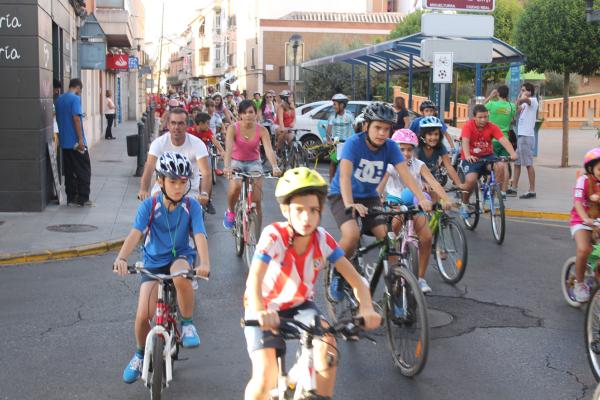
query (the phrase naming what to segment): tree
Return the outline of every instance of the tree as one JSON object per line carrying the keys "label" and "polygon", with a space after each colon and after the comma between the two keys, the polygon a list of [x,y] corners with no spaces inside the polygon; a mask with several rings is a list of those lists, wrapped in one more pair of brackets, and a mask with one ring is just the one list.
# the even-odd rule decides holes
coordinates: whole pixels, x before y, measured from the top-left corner
{"label": "tree", "polygon": [[494,36],[499,39],[510,44],[513,44],[513,36],[515,31],[515,27],[519,16],[523,10],[523,6],[519,0],[500,0],[496,2],[495,9],[492,14],[494,18]]}
{"label": "tree", "polygon": [[517,23],[517,28],[515,34],[515,42],[517,46],[527,57],[526,66],[527,71],[534,69],[540,72],[556,72],[563,74],[563,127],[561,167],[568,167],[569,103],[569,90],[570,74],[590,75],[600,67],[600,25],[586,23],[584,2],[580,0],[529,0],[525,5],[524,10]]}
{"label": "tree", "polygon": [[400,22],[397,25],[389,34],[389,39],[401,38],[421,31],[421,16],[424,12],[422,10],[418,10],[408,15]]}

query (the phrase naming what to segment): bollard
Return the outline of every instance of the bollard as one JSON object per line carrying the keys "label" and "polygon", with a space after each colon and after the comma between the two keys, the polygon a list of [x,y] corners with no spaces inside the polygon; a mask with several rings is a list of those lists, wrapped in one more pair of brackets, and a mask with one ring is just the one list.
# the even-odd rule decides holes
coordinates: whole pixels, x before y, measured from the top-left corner
{"label": "bollard", "polygon": [[139,121],[137,125],[138,127],[139,149],[137,157],[137,166],[136,171],[134,176],[141,177],[143,173],[144,168],[146,151],[145,152],[144,135],[144,124]]}

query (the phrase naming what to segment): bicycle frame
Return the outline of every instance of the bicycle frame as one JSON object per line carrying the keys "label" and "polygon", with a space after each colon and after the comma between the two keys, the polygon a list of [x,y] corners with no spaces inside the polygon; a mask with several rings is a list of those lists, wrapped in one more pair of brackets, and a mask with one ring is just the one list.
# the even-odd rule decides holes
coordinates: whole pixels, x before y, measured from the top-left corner
{"label": "bicycle frame", "polygon": [[[283,357],[278,356],[279,372],[277,388],[275,389],[278,400],[291,399],[299,399],[304,392],[311,392],[315,391],[317,387],[316,380],[316,371],[314,367],[314,348],[313,344],[314,336],[303,331],[300,340],[300,345],[298,349],[299,354],[296,361],[290,370],[286,372],[284,355]],[[294,391],[290,394],[288,390]],[[294,397],[289,397],[292,393]]]}
{"label": "bicycle frame", "polygon": [[242,182],[242,186],[239,200],[243,211],[242,226],[243,239],[246,243],[249,239],[248,222],[249,218],[249,214],[253,212],[256,208],[256,204],[252,200],[253,189],[254,181],[253,183],[254,178],[245,174],[241,176]]}

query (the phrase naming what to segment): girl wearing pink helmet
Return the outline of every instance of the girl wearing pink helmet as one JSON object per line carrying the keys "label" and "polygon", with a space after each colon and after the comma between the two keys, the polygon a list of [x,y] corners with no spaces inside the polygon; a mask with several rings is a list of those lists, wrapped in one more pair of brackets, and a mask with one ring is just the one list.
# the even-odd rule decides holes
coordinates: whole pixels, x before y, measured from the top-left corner
{"label": "girl wearing pink helmet", "polygon": [[[445,191],[428,169],[425,163],[413,156],[418,143],[418,137],[409,129],[399,129],[392,135],[391,140],[397,143],[407,163],[408,168],[411,174],[419,184],[426,198],[430,199],[429,195],[424,191],[423,180],[431,187],[434,193],[442,199],[441,203],[444,209],[449,209],[452,203]],[[397,205],[417,205],[416,197],[406,186],[394,168],[389,167],[378,187],[378,191],[389,203]],[[427,215],[419,214],[414,219],[414,227],[419,239],[419,264],[418,283],[423,293],[430,293],[431,289],[424,278],[429,261],[432,245],[432,234],[429,227]],[[394,233],[399,233],[401,226],[401,221],[394,219],[393,226]]]}
{"label": "girl wearing pink helmet", "polygon": [[574,286],[574,296],[576,301],[581,302],[588,302],[590,295],[590,289],[586,284],[584,278],[587,260],[592,251],[592,232],[595,219],[600,217],[600,148],[593,148],[585,154],[583,165],[585,170],[585,174],[580,175],[577,180],[574,190],[574,205],[571,212],[570,223],[570,227],[571,233],[576,243],[576,274]]}

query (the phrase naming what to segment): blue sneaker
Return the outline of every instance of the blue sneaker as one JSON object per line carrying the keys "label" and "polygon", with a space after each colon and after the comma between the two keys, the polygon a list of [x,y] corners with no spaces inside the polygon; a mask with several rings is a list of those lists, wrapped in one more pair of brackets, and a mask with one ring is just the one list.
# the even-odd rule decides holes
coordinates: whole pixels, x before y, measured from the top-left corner
{"label": "blue sneaker", "polygon": [[460,207],[460,214],[463,219],[469,219],[470,217],[469,206],[463,203]]}
{"label": "blue sneaker", "polygon": [[124,382],[130,384],[136,381],[140,377],[142,373],[143,361],[143,357],[141,357],[136,353],[132,358],[129,363],[126,367],[123,373],[123,377],[122,378]]}
{"label": "blue sneaker", "polygon": [[184,348],[191,348],[199,346],[200,342],[200,338],[194,325],[192,324],[187,324],[182,326],[182,344]]}
{"label": "blue sneaker", "polygon": [[343,283],[342,279],[338,274],[334,274],[331,280],[330,285],[328,289],[330,299],[336,302],[341,302],[344,296],[343,287]]}
{"label": "blue sneaker", "polygon": [[225,229],[230,230],[234,227],[235,219],[235,213],[228,211],[227,210],[224,214],[223,225]]}

